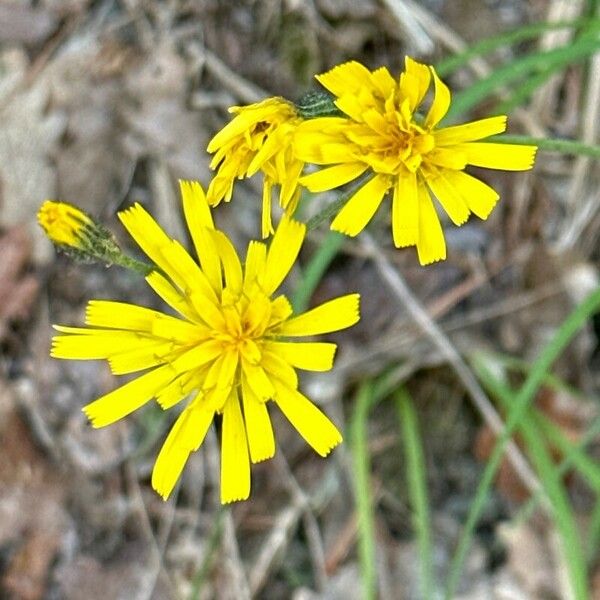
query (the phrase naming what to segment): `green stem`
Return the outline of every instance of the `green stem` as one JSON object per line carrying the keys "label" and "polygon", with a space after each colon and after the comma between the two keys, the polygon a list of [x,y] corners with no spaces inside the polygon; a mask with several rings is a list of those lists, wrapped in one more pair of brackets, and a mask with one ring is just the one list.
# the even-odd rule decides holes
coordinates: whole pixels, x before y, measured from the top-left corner
{"label": "green stem", "polygon": [[301,285],[298,288],[292,298],[292,305],[296,314],[298,314],[307,310],[310,299],[325,272],[337,254],[344,242],[345,238],[343,235],[337,232],[329,232],[319,247],[303,272]]}
{"label": "green stem", "polygon": [[121,252],[109,255],[111,257],[101,257],[101,260],[110,264],[114,264],[130,270],[145,277],[155,270],[157,270],[155,266],[149,264],[129,256]]}

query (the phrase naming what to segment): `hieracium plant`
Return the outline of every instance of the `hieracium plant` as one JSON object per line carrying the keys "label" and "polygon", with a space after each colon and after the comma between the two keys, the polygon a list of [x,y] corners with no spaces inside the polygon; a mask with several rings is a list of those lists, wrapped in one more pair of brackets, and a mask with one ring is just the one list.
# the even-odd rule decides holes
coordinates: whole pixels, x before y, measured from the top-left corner
{"label": "hieracium plant", "polygon": [[[155,490],[166,500],[175,486],[191,453],[199,449],[216,414],[221,416],[221,502],[226,503],[249,498],[251,484],[250,465],[273,457],[276,443],[267,405],[272,400],[315,452],[325,457],[343,438],[334,423],[300,391],[297,370],[326,371],[332,368],[336,343],[298,339],[346,329],[359,321],[359,294],[337,297],[296,316],[288,298],[278,291],[297,259],[308,227],[294,218],[303,187],[316,194],[358,180],[353,193],[344,196],[330,228],[354,237],[363,230],[387,196],[391,198],[391,229],[395,247],[415,246],[422,266],[446,258],[446,244],[435,201],[455,225],[463,225],[472,213],[486,220],[499,198],[494,189],[464,170],[468,165],[505,170],[527,170],[533,166],[536,146],[480,141],[506,130],[506,116],[495,116],[459,125],[439,126],[452,103],[450,92],[431,67],[407,58],[404,72],[395,79],[385,67],[372,71],[355,61],[343,64],[316,78],[325,90],[306,95],[298,104],[276,96],[248,106],[230,108],[235,117],[210,141],[207,150],[214,155],[210,165],[216,172],[205,193],[199,182],[181,181],[182,208],[195,252],[195,259],[179,241],[171,239],[139,203],[118,214],[121,222],[149,260],[145,263],[125,255],[107,229],[74,205],[46,200],[37,218],[50,239],[74,258],[120,265],[140,273],[167,307],[167,312],[110,300],[91,300],[86,308],[85,327],[57,325],[50,355],[66,360],[106,359],[114,375],[143,373],[82,408],[94,427],[108,426],[154,400],[165,410],[183,405],[156,459],[151,481]],[[261,172],[263,176],[261,237],[271,241],[250,241],[243,261],[228,237],[214,226],[211,208],[232,200],[235,181]],[[272,220],[272,196],[276,192],[283,215],[274,228]],[[324,168],[307,172],[307,164]]]}

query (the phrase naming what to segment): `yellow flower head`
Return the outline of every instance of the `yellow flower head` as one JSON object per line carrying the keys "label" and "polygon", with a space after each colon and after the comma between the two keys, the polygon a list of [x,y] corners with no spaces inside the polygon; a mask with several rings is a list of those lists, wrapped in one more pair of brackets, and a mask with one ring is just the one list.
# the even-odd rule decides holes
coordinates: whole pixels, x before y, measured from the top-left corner
{"label": "yellow flower head", "polygon": [[181,182],[184,213],[198,258],[197,263],[177,240],[170,239],[148,213],[138,204],[119,214],[121,222],[158,269],[146,276],[147,283],[180,316],[173,316],[141,306],[106,300],[93,300],[87,305],[85,328],[54,326],[61,333],[53,339],[52,356],[67,359],[107,359],[114,374],[146,372],[88,405],[83,410],[96,428],[116,422],[154,398],[166,410],[187,398],[187,404],[178,417],[158,455],[152,475],[152,485],[165,500],[174,487],[191,452],[198,450],[216,413],[222,414],[221,501],[225,503],[248,498],[250,491],[250,464],[272,457],[276,449],[266,401],[273,400],[306,441],[323,457],[342,440],[336,426],[298,390],[296,368],[323,372],[331,368],[336,347],[334,343],[293,341],[297,338],[344,329],[359,321],[357,293],[337,298],[296,317],[285,295],[273,296],[294,264],[305,236],[305,225],[283,218],[268,248],[263,242],[251,241],[243,266],[230,240],[215,228],[203,190],[198,183]]}
{"label": "yellow flower head", "polygon": [[210,165],[212,169],[218,169],[207,191],[207,198],[210,206],[217,206],[222,200],[231,201],[234,180],[254,175],[260,170],[264,175],[262,219],[262,238],[268,237],[273,231],[271,220],[271,195],[274,184],[280,186],[279,203],[289,216],[293,215],[299,196],[298,182],[304,165],[294,154],[292,144],[295,130],[302,121],[293,103],[279,97],[275,97],[247,106],[228,109],[237,116],[213,137],[208,146],[207,151],[215,154]]}
{"label": "yellow flower head", "polygon": [[40,225],[44,230],[49,239],[54,243],[60,246],[66,246],[78,249],[82,249],[87,246],[88,231],[94,227],[93,221],[87,214],[76,207],[67,203],[48,200],[43,203],[38,212],[37,218]]}
{"label": "yellow flower head", "polygon": [[[334,219],[331,228],[354,237],[367,225],[389,190],[393,190],[392,209],[392,229],[395,247],[416,246],[421,265],[446,258],[445,239],[432,199],[433,195],[456,226],[465,223],[471,212],[485,220],[500,197],[492,188],[464,171],[468,165],[506,170],[527,170],[533,166],[536,146],[529,146],[478,142],[484,138],[506,130],[506,116],[496,116],[456,126],[438,127],[450,107],[451,98],[449,89],[438,77],[433,67],[421,64],[407,57],[404,71],[396,81],[384,67],[372,72],[357,62],[345,63],[316,78],[335,96],[335,104],[347,117],[323,117],[306,121],[299,126],[295,137],[296,153],[301,160],[321,165],[334,165],[301,178],[300,183],[315,193],[346,184],[367,172],[373,175],[351,198]],[[432,84],[434,92],[429,109],[423,114],[418,113]]]}

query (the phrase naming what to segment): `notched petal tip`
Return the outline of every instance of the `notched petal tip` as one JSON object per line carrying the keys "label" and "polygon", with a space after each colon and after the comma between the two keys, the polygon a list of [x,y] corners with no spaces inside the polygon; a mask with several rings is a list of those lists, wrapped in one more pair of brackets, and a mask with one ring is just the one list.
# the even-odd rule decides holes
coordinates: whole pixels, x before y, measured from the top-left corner
{"label": "notched petal tip", "polygon": [[249,493],[239,494],[227,495],[221,494],[221,504],[225,505],[230,504],[235,502],[244,501],[248,499],[250,495],[250,491],[247,492]]}
{"label": "notched petal tip", "polygon": [[443,254],[436,255],[422,256],[420,253],[418,256],[419,264],[422,266],[427,266],[444,261],[447,257],[445,248]]}
{"label": "notched petal tip", "polygon": [[329,448],[323,448],[321,453],[319,451],[319,455],[324,458],[325,458],[339,445],[343,442],[343,438],[341,434],[339,434],[339,438],[337,439],[331,439],[329,440],[330,446]]}
{"label": "notched petal tip", "polygon": [[92,405],[93,403],[83,406],[82,411],[88,419],[92,427],[96,429],[100,428],[111,423],[103,423],[101,419],[101,415],[99,415]]}

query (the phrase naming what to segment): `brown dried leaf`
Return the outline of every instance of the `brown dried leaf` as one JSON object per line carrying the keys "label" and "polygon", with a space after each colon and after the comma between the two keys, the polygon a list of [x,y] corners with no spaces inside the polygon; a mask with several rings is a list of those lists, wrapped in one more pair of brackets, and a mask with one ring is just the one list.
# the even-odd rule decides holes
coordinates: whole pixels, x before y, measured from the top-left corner
{"label": "brown dried leaf", "polygon": [[13,227],[0,236],[0,255],[2,259],[0,263],[0,342],[5,337],[12,323],[25,320],[30,316],[30,312],[39,292],[39,280],[33,275],[29,274],[25,271],[31,258],[31,240],[23,227]]}
{"label": "brown dried leaf", "polygon": [[44,597],[50,569],[60,548],[68,520],[62,505],[66,488],[61,476],[57,474],[55,466],[50,463],[32,442],[28,428],[15,409],[12,396],[4,384],[0,384],[0,389],[2,416],[0,434],[3,450],[0,456],[0,546],[13,548],[13,552],[0,581],[0,595],[4,597],[37,600]]}

